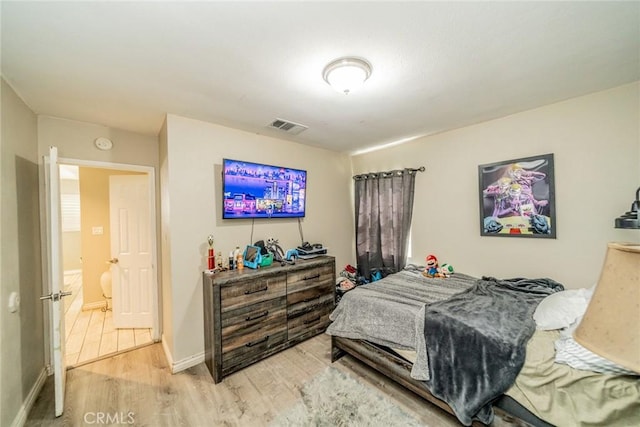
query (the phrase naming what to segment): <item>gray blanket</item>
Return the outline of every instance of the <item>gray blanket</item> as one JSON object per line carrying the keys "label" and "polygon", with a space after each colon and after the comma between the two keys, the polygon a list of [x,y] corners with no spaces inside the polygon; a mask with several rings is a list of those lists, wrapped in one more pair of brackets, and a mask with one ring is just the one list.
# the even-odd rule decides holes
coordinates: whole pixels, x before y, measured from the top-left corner
{"label": "gray blanket", "polygon": [[463,424],[469,426],[474,418],[488,425],[493,419],[492,401],[506,391],[514,382],[524,363],[526,344],[535,330],[535,323],[532,316],[537,305],[544,297],[563,289],[562,285],[550,279],[520,279],[498,280],[494,278],[481,278],[472,288],[445,301],[436,302],[425,306],[424,329],[430,375],[427,385],[433,395],[448,403]]}
{"label": "gray blanket", "polygon": [[[366,340],[377,344],[404,349],[415,350],[417,343],[424,347],[423,321],[422,310],[425,304],[443,300],[470,288],[477,279],[457,272],[449,278],[426,278],[421,273],[424,267],[410,264],[402,271],[366,285],[360,286],[346,293],[330,317],[332,322],[325,333],[352,339]],[[426,363],[422,366],[427,369]]]}

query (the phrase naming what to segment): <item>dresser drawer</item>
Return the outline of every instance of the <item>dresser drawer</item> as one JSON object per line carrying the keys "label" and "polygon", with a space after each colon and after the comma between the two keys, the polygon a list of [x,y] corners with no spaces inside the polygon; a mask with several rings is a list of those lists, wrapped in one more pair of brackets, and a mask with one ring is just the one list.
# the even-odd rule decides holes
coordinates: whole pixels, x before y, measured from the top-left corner
{"label": "dresser drawer", "polygon": [[276,298],[222,313],[221,318],[222,352],[226,352],[266,336],[282,330],[286,325],[287,316],[286,299],[283,295],[282,297]]}
{"label": "dresser drawer", "polygon": [[224,376],[235,371],[241,367],[247,366],[283,348],[287,340],[286,321],[279,331],[257,337],[241,346],[227,352],[223,352],[222,357],[222,375]]}
{"label": "dresser drawer", "polygon": [[323,285],[302,291],[287,295],[287,315],[289,319],[326,306],[331,310],[333,310],[335,298],[333,294],[333,285],[329,284],[330,285]]}
{"label": "dresser drawer", "polygon": [[306,334],[315,335],[325,330],[330,322],[329,317],[332,311],[332,305],[326,305],[317,309],[288,320],[288,340],[293,340]]}
{"label": "dresser drawer", "polygon": [[239,308],[286,295],[286,274],[282,274],[274,276],[250,278],[242,283],[235,283],[222,287],[220,291],[221,307],[222,313]]}
{"label": "dresser drawer", "polygon": [[311,268],[299,271],[290,272],[287,276],[287,293],[293,293],[301,291],[306,289],[328,284],[333,286],[334,274],[334,265],[324,265],[317,267]]}
{"label": "dresser drawer", "polygon": [[272,301],[275,303],[273,307],[267,307],[263,304],[258,304],[250,307],[249,311],[241,310],[238,314],[235,310],[229,319],[222,319],[222,354],[262,339],[267,336],[286,330],[287,324],[287,317],[286,306],[283,297]]}

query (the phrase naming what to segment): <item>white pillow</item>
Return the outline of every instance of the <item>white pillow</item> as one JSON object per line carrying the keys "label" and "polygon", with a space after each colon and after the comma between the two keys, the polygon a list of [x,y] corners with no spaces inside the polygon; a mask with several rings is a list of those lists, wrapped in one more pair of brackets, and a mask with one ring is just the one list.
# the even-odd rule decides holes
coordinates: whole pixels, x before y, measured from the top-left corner
{"label": "white pillow", "polygon": [[592,289],[579,289],[577,290],[566,290],[552,294],[543,299],[537,307],[533,316],[538,330],[552,330],[566,328],[575,323],[577,319],[583,316],[592,294]]}

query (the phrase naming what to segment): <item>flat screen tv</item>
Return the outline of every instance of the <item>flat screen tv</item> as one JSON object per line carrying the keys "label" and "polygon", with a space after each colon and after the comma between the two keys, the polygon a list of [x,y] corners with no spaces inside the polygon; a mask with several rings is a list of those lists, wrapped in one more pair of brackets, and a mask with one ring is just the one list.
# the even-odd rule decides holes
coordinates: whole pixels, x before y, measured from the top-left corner
{"label": "flat screen tv", "polygon": [[222,183],[223,187],[223,219],[260,218],[281,218],[304,217],[306,196],[307,174],[305,170],[301,170],[276,166],[229,159],[223,159]]}

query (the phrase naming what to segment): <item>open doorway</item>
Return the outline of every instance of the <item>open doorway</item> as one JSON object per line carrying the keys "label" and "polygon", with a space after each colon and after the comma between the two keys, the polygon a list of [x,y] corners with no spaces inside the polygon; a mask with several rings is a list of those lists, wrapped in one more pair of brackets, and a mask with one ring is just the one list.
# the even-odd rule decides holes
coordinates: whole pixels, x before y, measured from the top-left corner
{"label": "open doorway", "polygon": [[[122,165],[95,165],[80,161],[67,163],[61,158],[60,165],[62,220],[62,243],[65,290],[72,290],[72,295],[65,299],[65,357],[68,368],[149,344],[157,340],[159,335],[158,327],[157,278],[154,267],[156,251],[155,238],[154,178],[152,169]],[[143,216],[148,241],[145,245],[149,265],[146,269],[146,288],[132,296],[121,292],[113,292],[113,283],[129,280],[129,269],[113,264],[119,262],[121,230],[131,225],[120,226],[119,205],[113,213],[112,180],[116,177],[136,177],[142,184],[142,195],[151,197],[146,203],[146,209],[138,204],[127,215],[134,217]],[[131,302],[130,298],[144,299],[143,304],[148,315],[147,320],[141,324],[130,324],[122,320],[122,312],[141,305],[139,300]],[[118,322],[114,322],[114,304],[120,316]],[[114,249],[113,239],[117,241]],[[129,287],[127,282],[123,288]]]}

